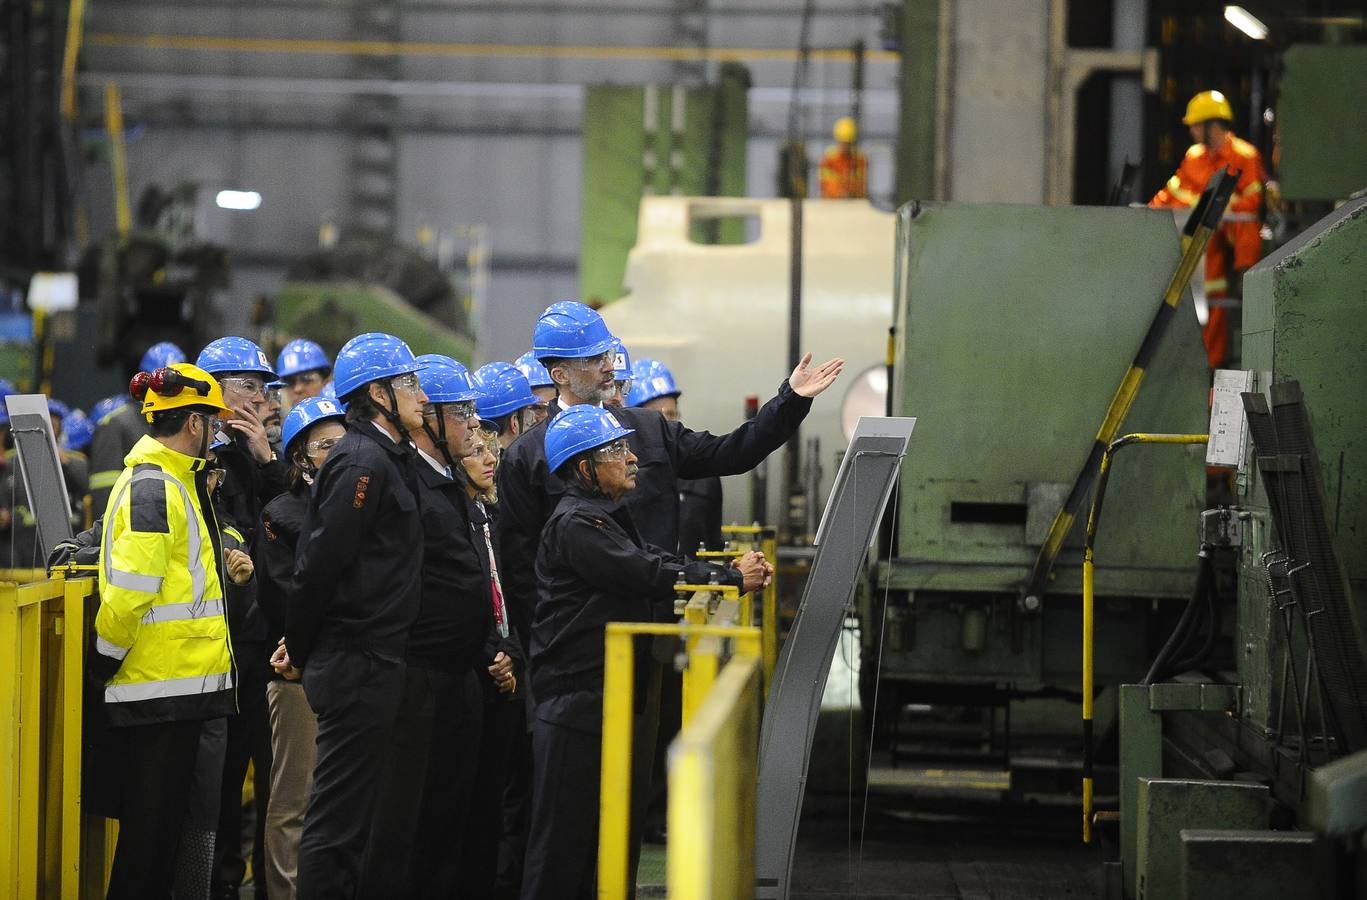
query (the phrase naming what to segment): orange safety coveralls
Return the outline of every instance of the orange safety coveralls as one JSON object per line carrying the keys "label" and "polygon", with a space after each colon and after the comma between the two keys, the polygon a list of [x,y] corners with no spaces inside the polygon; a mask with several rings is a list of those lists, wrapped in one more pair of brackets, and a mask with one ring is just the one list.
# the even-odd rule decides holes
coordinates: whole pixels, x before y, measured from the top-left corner
{"label": "orange safety coveralls", "polygon": [[1150,207],[1181,208],[1194,207],[1211,176],[1227,167],[1241,171],[1226,213],[1255,217],[1245,221],[1225,221],[1212,237],[1206,251],[1205,291],[1209,307],[1208,319],[1202,333],[1211,370],[1222,367],[1228,357],[1231,337],[1228,308],[1219,302],[1228,298],[1231,263],[1234,271],[1242,272],[1256,263],[1261,253],[1260,218],[1265,172],[1260,152],[1251,144],[1231,134],[1218,152],[1211,153],[1204,143],[1193,144],[1188,150],[1177,171],[1148,203]]}
{"label": "orange safety coveralls", "polygon": [[826,151],[820,163],[820,194],[823,199],[858,199],[867,197],[867,156],[847,145],[836,145]]}

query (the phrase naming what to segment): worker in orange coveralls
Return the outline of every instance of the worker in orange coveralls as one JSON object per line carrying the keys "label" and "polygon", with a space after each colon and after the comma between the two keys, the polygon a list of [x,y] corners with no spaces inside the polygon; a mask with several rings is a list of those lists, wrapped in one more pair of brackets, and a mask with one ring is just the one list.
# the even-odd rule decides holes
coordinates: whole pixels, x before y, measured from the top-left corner
{"label": "worker in orange coveralls", "polygon": [[860,199],[868,197],[867,178],[867,158],[855,145],[857,137],[857,127],[853,118],[843,117],[834,124],[833,133],[836,145],[828,149],[821,160],[820,169],[820,191],[822,199]]}
{"label": "worker in orange coveralls", "polygon": [[1195,206],[1210,177],[1227,167],[1241,173],[1226,212],[1226,220],[1212,237],[1206,251],[1205,290],[1210,312],[1202,334],[1211,370],[1231,364],[1231,330],[1237,325],[1230,313],[1231,288],[1237,298],[1242,274],[1258,260],[1261,252],[1261,222],[1265,172],[1262,158],[1256,147],[1232,133],[1233,110],[1222,92],[1211,90],[1196,94],[1188,104],[1183,123],[1189,127],[1194,143],[1187,151],[1177,171],[1148,203],[1150,207],[1183,208]]}

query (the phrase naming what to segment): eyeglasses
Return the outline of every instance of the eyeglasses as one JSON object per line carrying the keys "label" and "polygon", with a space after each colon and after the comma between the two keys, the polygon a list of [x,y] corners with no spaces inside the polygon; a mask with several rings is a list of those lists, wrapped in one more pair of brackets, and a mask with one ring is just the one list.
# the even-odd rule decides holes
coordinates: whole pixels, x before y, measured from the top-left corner
{"label": "eyeglasses", "polygon": [[282,401],[283,397],[283,387],[267,387],[265,394],[268,403],[278,403]]}
{"label": "eyeglasses", "polygon": [[631,378],[615,381],[616,388],[621,395],[625,396],[631,391],[633,382]]}
{"label": "eyeglasses", "polygon": [[309,385],[322,382],[323,376],[317,372],[306,372],[288,376],[283,379],[288,387],[296,389],[304,385]]}
{"label": "eyeglasses", "polygon": [[307,452],[311,453],[329,451],[342,439],[339,437],[330,437],[313,441],[309,441],[305,445]]}
{"label": "eyeglasses", "polygon": [[603,461],[617,461],[624,460],[631,452],[629,444],[625,438],[620,438],[610,443],[597,449],[593,452],[597,458]]}
{"label": "eyeglasses", "polygon": [[218,379],[220,385],[226,389],[231,389],[238,393],[251,396],[266,396],[266,384],[262,379],[248,376],[223,376]]}
{"label": "eyeglasses", "polygon": [[407,373],[402,375],[397,376],[390,380],[389,384],[396,391],[401,391],[410,394],[417,394],[421,389],[420,382],[416,373]]}
{"label": "eyeglasses", "polygon": [[530,427],[546,419],[549,414],[549,408],[548,404],[538,403],[525,408],[524,411],[530,421]]}

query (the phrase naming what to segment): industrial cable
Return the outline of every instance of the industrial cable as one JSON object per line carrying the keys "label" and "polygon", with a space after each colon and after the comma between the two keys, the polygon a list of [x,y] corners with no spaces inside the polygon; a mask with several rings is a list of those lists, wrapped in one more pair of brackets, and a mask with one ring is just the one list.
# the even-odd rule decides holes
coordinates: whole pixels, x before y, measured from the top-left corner
{"label": "industrial cable", "polygon": [[1192,595],[1177,624],[1154,659],[1149,669],[1139,684],[1150,685],[1156,682],[1166,672],[1168,661],[1178,652],[1183,650],[1190,637],[1193,622],[1206,597],[1206,583],[1211,565],[1209,558],[1209,551],[1203,548],[1197,582]]}

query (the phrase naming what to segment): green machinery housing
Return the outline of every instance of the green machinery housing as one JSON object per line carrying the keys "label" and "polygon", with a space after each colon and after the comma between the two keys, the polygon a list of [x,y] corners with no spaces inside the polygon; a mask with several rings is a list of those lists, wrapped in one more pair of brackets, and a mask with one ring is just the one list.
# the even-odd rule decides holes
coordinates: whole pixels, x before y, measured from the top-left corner
{"label": "green machinery housing", "polygon": [[[1109,897],[1349,897],[1367,892],[1367,750],[1360,725],[1367,712],[1358,694],[1367,680],[1362,626],[1367,617],[1367,436],[1361,420],[1367,377],[1367,196],[1348,201],[1251,269],[1244,280],[1243,363],[1252,377],[1253,397],[1270,397],[1273,410],[1289,396],[1302,398],[1316,452],[1297,452],[1292,442],[1252,440],[1235,483],[1243,537],[1238,552],[1238,609],[1232,630],[1234,670],[1188,676],[1177,683],[1123,686],[1120,704],[1120,861],[1107,867]],[[1338,642],[1310,641],[1313,619],[1335,616]],[[1279,553],[1306,546],[1319,556],[1304,560],[1297,551],[1279,573]],[[1348,675],[1338,685],[1325,672]],[[1343,589],[1336,595],[1322,586],[1336,583]],[[1277,517],[1277,504],[1296,515]],[[1359,728],[1345,727],[1355,711]]]}
{"label": "green machinery housing", "polygon": [[[902,476],[895,531],[867,601],[875,623],[888,599],[880,676],[902,699],[1005,707],[1012,697],[1077,692],[1080,678],[1080,533],[1064,546],[1050,590],[1035,609],[1020,596],[1041,543],[1087,454],[1113,394],[1148,329],[1181,251],[1172,215],[1143,209],[909,203],[899,211],[892,412],[918,418],[918,431]],[[1204,497],[1201,447],[1145,447],[1117,460],[1097,541],[1097,683],[1111,685],[1141,677],[1154,653],[1154,611],[1191,593],[1197,562],[1196,525]],[[1207,379],[1197,320],[1188,296],[1168,331],[1123,430],[1203,434],[1206,428]],[[1099,705],[1098,722],[1114,722],[1114,688]],[[877,627],[865,627],[866,642],[877,639]]]}

